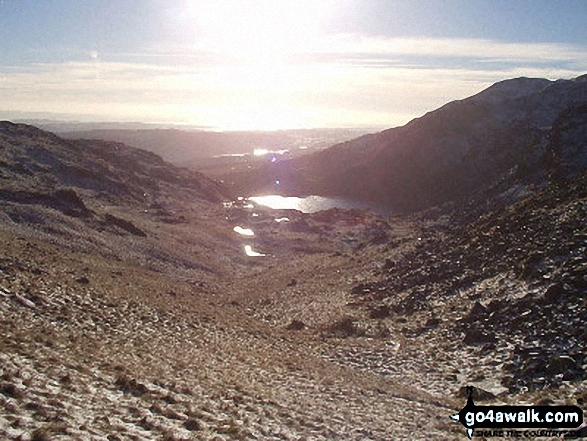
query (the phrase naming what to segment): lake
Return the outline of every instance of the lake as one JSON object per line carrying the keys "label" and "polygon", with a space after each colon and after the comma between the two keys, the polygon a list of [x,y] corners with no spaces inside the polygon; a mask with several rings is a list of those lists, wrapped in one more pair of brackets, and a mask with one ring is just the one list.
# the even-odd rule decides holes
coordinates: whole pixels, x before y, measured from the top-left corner
{"label": "lake", "polygon": [[312,213],[333,208],[350,209],[361,209],[370,210],[380,214],[387,215],[391,214],[390,210],[383,207],[372,204],[336,197],[311,196],[303,197],[288,197],[276,195],[268,195],[266,196],[256,196],[247,198],[256,204],[268,207],[274,209],[292,209],[300,211],[304,213]]}

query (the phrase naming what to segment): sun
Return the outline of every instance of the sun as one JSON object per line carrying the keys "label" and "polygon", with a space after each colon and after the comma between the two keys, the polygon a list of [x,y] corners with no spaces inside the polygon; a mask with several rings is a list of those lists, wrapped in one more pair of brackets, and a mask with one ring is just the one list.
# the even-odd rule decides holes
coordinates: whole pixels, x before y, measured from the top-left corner
{"label": "sun", "polygon": [[[184,118],[206,119],[207,124],[223,130],[274,130],[286,128],[303,128],[316,125],[314,116],[310,115],[304,103],[309,95],[320,88],[325,72],[316,72],[317,67],[309,61],[308,54],[315,54],[322,50],[326,26],[336,5],[334,0],[300,0],[292,1],[270,0],[199,0],[185,0],[182,5],[184,17],[176,32],[183,37],[182,47],[187,47],[189,53],[198,54],[189,67],[195,74],[183,76],[181,86],[188,90],[200,90],[199,103],[205,100],[207,104],[205,116],[184,114]],[[198,73],[205,70],[205,75]]]}

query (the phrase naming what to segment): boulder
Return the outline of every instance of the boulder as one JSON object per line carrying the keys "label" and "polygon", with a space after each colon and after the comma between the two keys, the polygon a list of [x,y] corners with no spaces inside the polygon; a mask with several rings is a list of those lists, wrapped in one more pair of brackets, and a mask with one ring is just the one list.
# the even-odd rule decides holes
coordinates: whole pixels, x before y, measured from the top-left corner
{"label": "boulder", "polygon": [[292,322],[288,325],[286,329],[290,330],[299,331],[304,329],[306,328],[306,324],[299,320],[292,320]]}
{"label": "boulder", "polygon": [[489,343],[496,343],[497,341],[494,333],[481,330],[477,329],[471,329],[466,332],[464,339],[464,343],[468,345],[475,345]]}
{"label": "boulder", "polygon": [[562,355],[554,358],[549,362],[546,368],[546,373],[552,376],[556,375],[565,374],[570,371],[574,371],[577,369],[577,365],[576,361],[571,356]]}

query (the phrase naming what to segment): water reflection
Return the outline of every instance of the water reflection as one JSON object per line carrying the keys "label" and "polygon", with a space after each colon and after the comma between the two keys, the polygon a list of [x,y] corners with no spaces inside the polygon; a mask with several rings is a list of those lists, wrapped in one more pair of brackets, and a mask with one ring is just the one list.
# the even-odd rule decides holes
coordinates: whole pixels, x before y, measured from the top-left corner
{"label": "water reflection", "polygon": [[235,226],[233,229],[235,232],[244,236],[254,236],[254,232],[250,229],[246,228],[242,228],[241,226]]}
{"label": "water reflection", "polygon": [[267,255],[254,251],[250,245],[245,245],[245,254],[246,252],[247,256],[254,257],[260,257],[265,256]]}
{"label": "water reflection", "polygon": [[266,206],[273,209],[292,209],[300,211],[304,213],[312,213],[333,208],[350,209],[364,209],[373,211],[382,214],[389,214],[389,212],[381,207],[366,203],[354,201],[342,198],[334,197],[311,196],[303,197],[287,197],[275,195],[250,197],[249,200],[259,205]]}
{"label": "water reflection", "polygon": [[294,197],[285,197],[277,195],[269,195],[267,196],[250,197],[249,199],[254,202],[260,205],[266,206],[273,209],[291,209],[303,211],[299,209],[304,198]]}
{"label": "water reflection", "polygon": [[[270,154],[274,157],[273,155],[284,155],[288,153],[289,153],[289,149],[273,150],[271,150],[263,148],[256,148],[258,149],[254,149],[253,155],[257,157],[262,156],[264,156]],[[274,162],[276,161],[272,161],[270,162]]]}

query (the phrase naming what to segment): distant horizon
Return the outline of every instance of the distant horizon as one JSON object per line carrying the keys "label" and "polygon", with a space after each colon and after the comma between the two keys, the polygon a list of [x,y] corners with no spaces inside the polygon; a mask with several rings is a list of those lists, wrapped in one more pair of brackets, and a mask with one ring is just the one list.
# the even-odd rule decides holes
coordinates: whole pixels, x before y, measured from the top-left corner
{"label": "distant horizon", "polygon": [[32,0],[2,0],[0,6],[0,115],[21,115],[17,119],[44,119],[37,115],[55,115],[48,118],[85,122],[165,124],[200,127],[214,131],[267,131],[324,128],[391,128],[400,126],[451,101],[466,98],[502,80],[524,76],[554,80],[575,78],[587,72],[587,29],[583,22],[587,12],[587,1],[571,0],[556,3],[546,0],[447,0],[441,3],[428,0],[299,0],[291,3],[274,0],[183,0],[175,3],[162,0],[87,0],[53,0],[43,3]]}
{"label": "distant horizon", "polygon": [[[82,120],[74,119],[77,115],[71,115],[71,119],[64,119],[67,117],[59,114],[55,119],[48,115],[45,117],[6,117],[0,112],[0,121],[4,121],[34,125],[37,123],[52,125],[59,125],[114,126],[136,126],[137,128],[130,128],[127,130],[141,130],[172,129],[188,131],[197,131],[221,133],[238,132],[259,132],[318,131],[322,130],[326,131],[331,130],[366,131],[381,131],[394,127],[349,126],[345,127],[289,127],[273,129],[244,129],[226,128],[206,126],[199,126],[188,123],[176,122],[155,122],[135,121],[131,120],[127,121],[103,120]],[[98,128],[94,130],[109,130],[109,128]],[[83,129],[82,131],[95,129]]]}
{"label": "distant horizon", "polygon": [[[238,128],[206,126],[201,126],[187,122],[165,121],[114,120],[101,120],[99,116],[54,113],[46,112],[34,112],[6,111],[0,110],[0,121],[5,120],[17,123],[33,124],[38,123],[50,125],[123,126],[119,128],[108,128],[104,127],[83,129],[79,131],[94,130],[163,130],[170,129],[189,131],[196,131],[220,133],[243,132],[269,132],[292,131],[333,130],[344,130],[368,132],[378,132],[403,126],[425,115],[453,101],[460,100],[456,99],[441,104],[435,108],[426,110],[423,114],[415,116],[401,124],[393,126],[367,126],[309,127],[257,128]],[[558,78],[554,79],[544,78],[550,81],[565,80],[571,80],[578,77],[587,76],[587,72],[570,78]],[[459,99],[465,99],[485,90],[497,83],[492,84],[478,92]],[[509,78],[501,81],[513,80],[517,78]],[[75,131],[77,130],[62,130],[62,132]],[[536,79],[544,79],[536,77],[525,77]]]}

